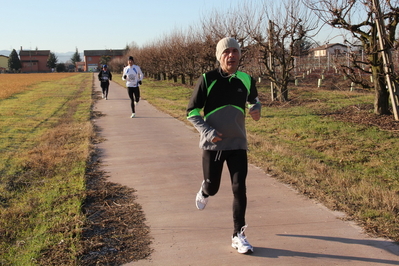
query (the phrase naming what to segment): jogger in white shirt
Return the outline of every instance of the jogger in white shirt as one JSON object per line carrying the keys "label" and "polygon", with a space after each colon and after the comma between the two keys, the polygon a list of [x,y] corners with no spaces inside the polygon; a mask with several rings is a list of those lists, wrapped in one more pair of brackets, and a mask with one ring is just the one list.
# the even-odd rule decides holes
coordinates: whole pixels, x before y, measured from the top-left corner
{"label": "jogger in white shirt", "polygon": [[131,56],[129,56],[128,61],[128,66],[125,67],[123,71],[122,80],[126,80],[126,85],[128,90],[128,94],[131,101],[131,105],[132,113],[131,118],[135,117],[135,106],[139,102],[140,98],[140,92],[139,85],[141,85],[142,84],[143,74],[139,66],[135,65],[134,62],[134,58]]}

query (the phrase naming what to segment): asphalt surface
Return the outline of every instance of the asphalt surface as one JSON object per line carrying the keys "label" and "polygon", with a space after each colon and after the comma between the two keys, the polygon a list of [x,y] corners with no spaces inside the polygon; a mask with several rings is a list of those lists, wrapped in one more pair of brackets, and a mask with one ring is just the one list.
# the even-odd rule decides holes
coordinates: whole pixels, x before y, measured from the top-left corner
{"label": "asphalt surface", "polygon": [[[142,205],[153,240],[152,247],[154,251],[148,259],[129,263],[125,265],[352,265],[399,265],[399,246],[389,240],[367,236],[354,222],[343,221],[344,214],[329,210],[321,204],[309,199],[298,193],[293,189],[268,175],[257,167],[250,165],[247,180],[248,205],[246,219],[248,226],[246,233],[248,240],[254,247],[254,253],[250,255],[240,254],[231,247],[232,221],[232,195],[227,168],[224,169],[221,187],[219,193],[210,199],[205,209],[200,211],[195,208],[195,196],[202,182],[201,151],[198,146],[199,136],[194,129],[158,110],[142,98],[138,105],[135,118],[131,118],[130,101],[125,88],[111,81],[108,100],[101,100],[96,103],[95,110],[105,114],[94,122],[100,128],[101,136],[107,139],[98,146],[103,152],[103,168],[109,175],[109,181],[121,184],[136,189],[137,202]],[[101,91],[99,84],[95,80],[95,91]],[[145,80],[141,89],[146,90]]]}

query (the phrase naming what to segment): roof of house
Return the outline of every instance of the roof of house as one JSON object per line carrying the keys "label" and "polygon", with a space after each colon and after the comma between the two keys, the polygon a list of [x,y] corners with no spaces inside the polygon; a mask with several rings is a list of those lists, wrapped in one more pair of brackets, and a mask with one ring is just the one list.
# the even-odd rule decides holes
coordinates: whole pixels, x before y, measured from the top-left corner
{"label": "roof of house", "polygon": [[22,56],[49,56],[50,52],[50,50],[20,50],[19,55]]}
{"label": "roof of house", "polygon": [[0,57],[2,57],[9,58],[9,57],[4,55],[0,55]]}
{"label": "roof of house", "polygon": [[334,43],[330,44],[326,44],[312,49],[313,51],[318,50],[324,50],[330,48],[334,46],[340,46],[346,48],[347,48],[347,45],[346,45],[339,43]]}
{"label": "roof of house", "polygon": [[123,56],[126,50],[119,49],[121,50],[115,50],[109,49],[107,50],[84,50],[84,56]]}

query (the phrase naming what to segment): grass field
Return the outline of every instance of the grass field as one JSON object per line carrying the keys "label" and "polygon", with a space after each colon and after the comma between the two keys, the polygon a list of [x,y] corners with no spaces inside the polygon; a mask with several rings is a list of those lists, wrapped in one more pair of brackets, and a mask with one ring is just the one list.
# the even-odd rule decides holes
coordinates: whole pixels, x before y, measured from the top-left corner
{"label": "grass field", "polygon": [[[290,88],[290,101],[286,103],[275,103],[270,100],[269,88],[261,85],[257,86],[263,102],[262,114],[263,118],[258,122],[248,119],[247,129],[250,147],[249,157],[252,163],[260,167],[270,174],[296,188],[303,193],[322,202],[331,209],[343,211],[360,224],[369,232],[377,235],[399,241],[399,171],[397,150],[399,131],[399,123],[393,123],[396,129],[390,130],[382,129],[367,122],[368,119],[380,119],[372,114],[373,92],[361,90],[350,91],[336,80],[330,80],[333,90],[328,86],[321,88],[303,83],[302,86]],[[190,87],[172,83],[168,81],[154,81],[146,79],[141,87],[142,97],[158,108],[187,123],[185,109],[192,91]],[[361,119],[362,123],[344,121],[336,118],[334,114],[346,109],[355,110],[346,115],[350,121],[353,115]],[[115,81],[124,86],[124,82],[115,76]],[[372,107],[360,113],[363,106]]]}
{"label": "grass field", "polygon": [[42,74],[33,73],[31,74],[22,74],[24,75],[16,74],[0,75],[0,84],[2,85],[2,89],[0,91],[0,99],[4,99],[14,94],[28,90],[32,88],[36,84],[46,82],[56,81],[63,78],[71,76],[71,73],[60,73]]}
{"label": "grass field", "polygon": [[64,265],[74,265],[80,250],[79,238],[85,218],[80,210],[85,194],[85,177],[86,165],[91,149],[91,139],[94,134],[90,119],[92,100],[92,74],[67,74],[20,74],[0,75],[3,88],[7,93],[2,95],[0,102],[0,214],[0,265],[45,265],[46,253],[54,246],[61,247]]}

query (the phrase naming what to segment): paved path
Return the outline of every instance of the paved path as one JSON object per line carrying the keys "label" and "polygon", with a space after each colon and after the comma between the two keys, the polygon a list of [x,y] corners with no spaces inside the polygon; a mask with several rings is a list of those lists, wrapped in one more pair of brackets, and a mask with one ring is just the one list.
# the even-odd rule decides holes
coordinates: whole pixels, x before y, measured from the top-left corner
{"label": "paved path", "polygon": [[[255,249],[252,255],[240,255],[231,247],[232,221],[232,197],[227,169],[224,170],[220,192],[210,199],[207,207],[202,212],[196,209],[194,199],[202,181],[201,158],[201,151],[198,147],[198,133],[183,123],[157,110],[143,99],[137,107],[136,118],[130,118],[130,102],[125,89],[111,81],[109,100],[100,100],[95,106],[95,110],[106,114],[95,121],[101,130],[101,135],[107,140],[98,145],[103,151],[103,169],[110,174],[109,181],[119,183],[137,190],[138,202],[142,205],[153,239],[152,247],[154,251],[149,259],[130,263],[125,265],[349,265],[399,265],[399,247],[391,242],[380,238],[372,238],[362,233],[361,229],[352,223],[341,220],[342,214],[328,210],[324,206],[306,198],[250,164],[247,182],[248,205],[246,218],[249,225],[246,232],[248,239]],[[95,90],[101,91],[97,81]],[[146,90],[145,81],[141,89]]]}

